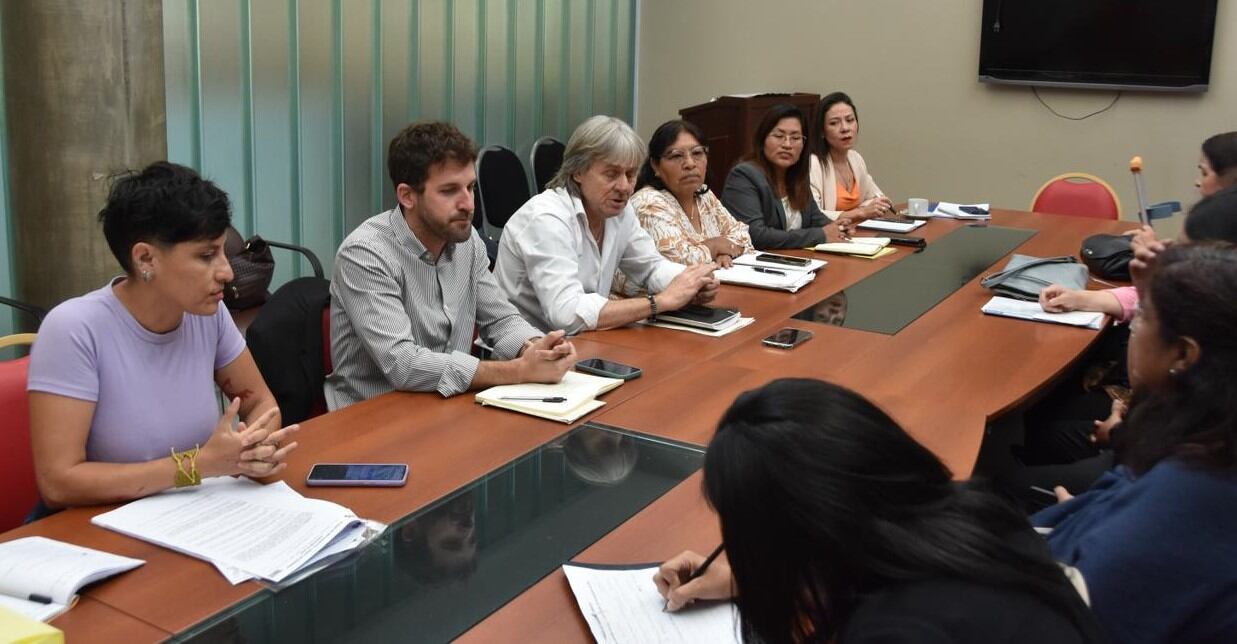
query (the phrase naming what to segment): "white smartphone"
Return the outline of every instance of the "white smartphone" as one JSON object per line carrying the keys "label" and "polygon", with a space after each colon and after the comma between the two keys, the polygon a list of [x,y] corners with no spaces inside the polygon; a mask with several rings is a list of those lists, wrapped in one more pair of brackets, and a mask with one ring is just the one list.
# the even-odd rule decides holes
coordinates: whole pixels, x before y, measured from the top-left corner
{"label": "white smartphone", "polygon": [[368,486],[399,487],[406,483],[408,468],[407,464],[341,463],[318,463],[312,467],[306,479],[307,486]]}
{"label": "white smartphone", "polygon": [[783,349],[790,349],[810,339],[814,335],[810,331],[792,328],[783,328],[774,334],[763,339],[762,343],[768,346]]}

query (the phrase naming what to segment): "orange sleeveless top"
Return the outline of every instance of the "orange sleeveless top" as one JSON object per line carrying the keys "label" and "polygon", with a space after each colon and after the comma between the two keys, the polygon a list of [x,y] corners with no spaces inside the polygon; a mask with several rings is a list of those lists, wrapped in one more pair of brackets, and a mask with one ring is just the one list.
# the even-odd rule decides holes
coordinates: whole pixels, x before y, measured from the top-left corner
{"label": "orange sleeveless top", "polygon": [[856,177],[849,191],[845,189],[841,181],[837,180],[835,185],[836,199],[835,210],[840,211],[847,211],[858,207],[861,202],[861,189],[858,177]]}

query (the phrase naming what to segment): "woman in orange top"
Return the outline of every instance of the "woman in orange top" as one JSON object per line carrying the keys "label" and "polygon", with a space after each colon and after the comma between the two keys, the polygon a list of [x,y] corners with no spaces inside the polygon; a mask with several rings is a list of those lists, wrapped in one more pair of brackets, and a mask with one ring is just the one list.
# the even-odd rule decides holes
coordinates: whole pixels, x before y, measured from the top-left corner
{"label": "woman in orange top", "polygon": [[850,97],[841,92],[834,92],[821,99],[815,111],[811,141],[812,152],[809,179],[813,197],[822,211],[832,220],[843,218],[856,221],[895,214],[892,203],[878,187],[868,172],[862,156],[854,149],[858,128],[857,111]]}

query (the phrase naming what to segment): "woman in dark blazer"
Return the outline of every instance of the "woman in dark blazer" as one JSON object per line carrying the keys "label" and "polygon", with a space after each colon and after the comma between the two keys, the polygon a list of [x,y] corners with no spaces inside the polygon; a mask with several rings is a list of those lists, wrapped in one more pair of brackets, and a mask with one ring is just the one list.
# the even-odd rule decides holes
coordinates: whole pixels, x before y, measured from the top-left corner
{"label": "woman in dark blazer", "polygon": [[809,159],[804,153],[805,137],[805,119],[801,110],[791,105],[781,104],[773,107],[765,114],[756,131],[750,151],[743,162],[735,166],[728,175],[721,201],[734,217],[748,225],[753,245],[758,249],[802,248],[825,242],[829,231],[836,237],[846,235],[851,224],[848,220],[833,222],[821,211],[812,197],[809,184]]}

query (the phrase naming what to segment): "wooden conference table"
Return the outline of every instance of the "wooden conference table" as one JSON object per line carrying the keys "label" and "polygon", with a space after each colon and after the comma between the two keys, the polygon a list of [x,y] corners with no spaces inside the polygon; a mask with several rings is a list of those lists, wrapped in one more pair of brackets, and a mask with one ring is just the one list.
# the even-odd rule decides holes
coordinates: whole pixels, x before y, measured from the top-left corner
{"label": "wooden conference table", "polygon": [[[588,333],[575,339],[581,358],[600,357],[641,367],[644,375],[603,396],[607,405],[584,420],[700,446],[706,445],[722,412],[738,393],[783,376],[823,378],[864,393],[943,460],[960,479],[971,474],[988,421],[1018,407],[1055,379],[1098,335],[1089,330],[984,316],[979,309],[989,296],[978,281],[1004,264],[1003,256],[893,335],[798,320],[791,316],[913,255],[901,246],[895,254],[875,260],[832,256],[814,281],[795,294],[724,285],[715,304],[739,309],[755,322],[721,339],[644,326]],[[362,517],[393,523],[566,433],[570,426],[476,405],[468,394],[445,400],[435,394],[392,393],[303,423],[297,450],[281,478],[302,494],[341,503]],[[180,633],[263,590],[254,582],[231,586],[209,564],[90,525],[89,518],[111,507],[71,509],[0,535],[0,541],[37,534],[148,561],[144,566],[86,589],[78,606],[52,622],[71,640],[153,641]],[[716,519],[702,500],[698,471],[577,556],[585,562],[631,563],[663,560],[685,549],[707,552],[720,540]],[[461,636],[464,641],[587,641],[590,637],[561,571],[556,570]],[[1033,256],[1074,255],[1086,235],[1129,229],[1128,223],[997,210],[990,225],[1037,231],[1014,251]],[[410,483],[401,489],[305,488],[303,480],[313,462],[408,462]],[[812,330],[816,337],[790,352],[764,347],[759,340],[785,325]],[[967,223],[935,219],[915,232],[932,244]]]}

